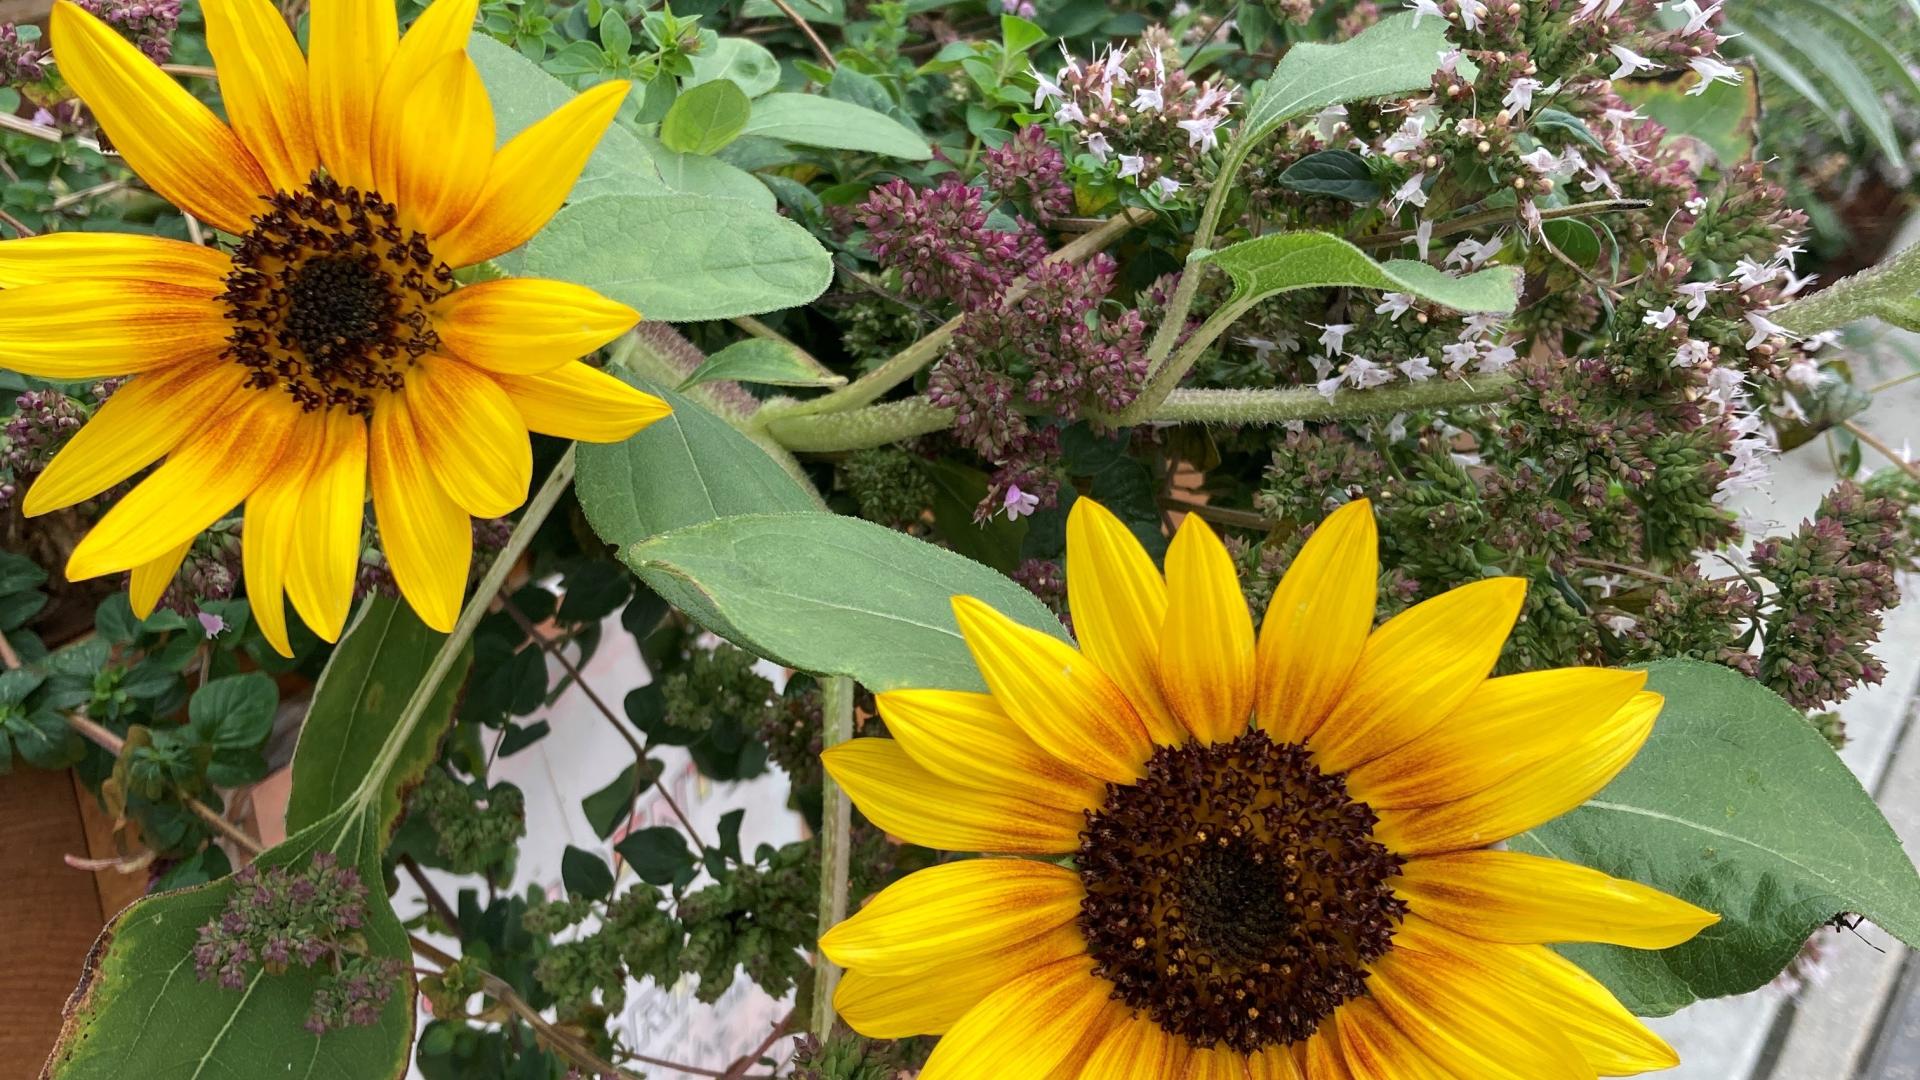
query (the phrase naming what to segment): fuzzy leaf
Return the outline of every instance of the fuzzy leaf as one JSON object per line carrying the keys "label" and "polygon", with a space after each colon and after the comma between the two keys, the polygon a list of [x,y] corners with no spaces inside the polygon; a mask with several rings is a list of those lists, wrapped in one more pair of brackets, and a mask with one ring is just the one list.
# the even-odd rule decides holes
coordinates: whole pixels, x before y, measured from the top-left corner
{"label": "fuzzy leaf", "polygon": [[680,391],[708,382],[723,380],[769,385],[800,387],[831,387],[846,384],[846,378],[826,369],[789,345],[764,338],[749,338],[728,346],[715,353],[681,384]]}
{"label": "fuzzy leaf", "polygon": [[823,96],[776,91],[754,101],[752,118],[745,130],[745,134],[766,136],[784,142],[825,148],[869,152],[909,161],[922,161],[931,158],[930,142],[895,120],[865,107]]}
{"label": "fuzzy leaf", "polygon": [[1447,48],[1445,19],[1430,17],[1416,20],[1410,12],[1390,16],[1347,41],[1336,44],[1299,43],[1292,46],[1277,65],[1272,76],[1255,89],[1235,143],[1246,145],[1263,138],[1291,119],[1334,105],[1361,99],[1412,92],[1426,88],[1439,67],[1439,57]]}
{"label": "fuzzy leaf", "polygon": [[1498,267],[1455,278],[1425,263],[1400,259],[1378,264],[1350,242],[1327,233],[1295,232],[1271,234],[1238,243],[1204,256],[1229,274],[1235,286],[1235,302],[1249,302],[1278,293],[1302,288],[1350,286],[1408,293],[1462,312],[1510,312],[1517,302],[1522,273],[1514,267]]}

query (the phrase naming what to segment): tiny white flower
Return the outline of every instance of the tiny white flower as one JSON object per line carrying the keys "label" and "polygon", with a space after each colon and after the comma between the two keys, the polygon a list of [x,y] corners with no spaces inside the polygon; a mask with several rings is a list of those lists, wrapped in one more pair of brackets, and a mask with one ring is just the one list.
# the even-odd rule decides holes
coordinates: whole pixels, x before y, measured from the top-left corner
{"label": "tiny white flower", "polygon": [[1037,70],[1032,73],[1036,81],[1036,89],[1033,101],[1033,108],[1037,110],[1049,99],[1064,99],[1065,95],[1058,83],[1042,75]]}
{"label": "tiny white flower", "polygon": [[1742,291],[1747,291],[1770,283],[1777,280],[1787,272],[1783,266],[1775,262],[1760,263],[1748,258],[1740,258],[1736,264],[1734,278]]}
{"label": "tiny white flower", "polygon": [[1405,438],[1407,431],[1406,423],[1407,417],[1405,413],[1393,415],[1386,429],[1386,437],[1389,442],[1398,442]]}
{"label": "tiny white flower", "polygon": [[1414,298],[1408,294],[1396,292],[1388,292],[1383,295],[1383,301],[1374,308],[1375,314],[1387,314],[1395,322],[1410,309]]}
{"label": "tiny white flower", "polygon": [[1333,105],[1319,111],[1315,118],[1316,131],[1322,142],[1332,142],[1339,127],[1345,124],[1348,114],[1347,107],[1343,105]]}
{"label": "tiny white flower", "polygon": [[1561,157],[1543,146],[1521,156],[1522,162],[1535,172],[1543,176],[1551,176],[1563,166]]}
{"label": "tiny white flower", "polygon": [[1504,245],[1498,236],[1483,242],[1470,238],[1461,241],[1450,251],[1443,263],[1448,268],[1463,268],[1476,271],[1501,250]]}
{"label": "tiny white flower", "polygon": [[1436,372],[1427,356],[1418,356],[1396,365],[1410,381],[1421,382],[1431,378]]}
{"label": "tiny white flower", "polygon": [[1078,126],[1086,122],[1086,117],[1083,111],[1077,103],[1070,101],[1064,101],[1054,114],[1054,119],[1061,124],[1071,126]]}
{"label": "tiny white flower", "polygon": [[1336,355],[1343,351],[1344,338],[1354,329],[1354,324],[1319,324],[1309,323],[1308,325],[1316,327],[1323,331],[1318,340],[1320,345],[1328,355]]}
{"label": "tiny white flower", "polygon": [[1754,332],[1744,343],[1744,348],[1753,349],[1769,337],[1776,336],[1791,339],[1798,336],[1791,331],[1768,319],[1758,312],[1748,312],[1744,317]]}
{"label": "tiny white flower", "polygon": [[1346,380],[1356,388],[1362,389],[1375,387],[1392,381],[1392,369],[1367,358],[1352,354],[1342,374]]}
{"label": "tiny white flower", "polygon": [[1093,132],[1085,138],[1085,146],[1099,161],[1105,162],[1111,153],[1112,149],[1105,135],[1099,132]]}
{"label": "tiny white flower", "polygon": [[1201,117],[1194,119],[1178,121],[1177,126],[1188,133],[1190,146],[1200,146],[1202,152],[1211,152],[1217,144],[1218,140],[1215,130],[1220,122],[1220,117]]}
{"label": "tiny white flower", "polygon": [[1815,273],[1802,276],[1795,276],[1789,269],[1785,274],[1785,282],[1782,287],[1782,295],[1789,297],[1794,296],[1807,286],[1818,279],[1819,275]]}
{"label": "tiny white flower", "polygon": [[1517,360],[1517,352],[1512,346],[1502,345],[1488,349],[1481,358],[1478,369],[1484,373],[1497,373],[1503,371]]}
{"label": "tiny white flower", "polygon": [[1428,204],[1428,194],[1422,187],[1425,176],[1424,171],[1415,174],[1402,184],[1389,198],[1386,203],[1386,209],[1389,215],[1396,214],[1403,206],[1410,205],[1421,208]]}
{"label": "tiny white flower", "polygon": [[1712,56],[1699,56],[1688,60],[1688,66],[1700,76],[1700,81],[1686,92],[1690,96],[1701,94],[1713,83],[1722,81],[1732,84],[1737,84],[1743,81],[1744,76],[1740,70]]}
{"label": "tiny white flower", "polygon": [[1543,88],[1543,84],[1537,79],[1526,77],[1516,79],[1502,100],[1503,106],[1516,115],[1524,113],[1531,109],[1534,94]]}
{"label": "tiny white flower", "polygon": [[1181,190],[1182,186],[1177,180],[1166,176],[1161,176],[1154,181],[1154,185],[1163,197],[1171,196]]}
{"label": "tiny white flower", "polygon": [[1802,357],[1789,365],[1784,373],[1784,377],[1789,383],[1808,390],[1817,388],[1826,380],[1816,361],[1807,357]]}
{"label": "tiny white flower", "polygon": [[1688,338],[1677,349],[1670,366],[1683,369],[1697,367],[1710,358],[1710,347],[1707,343]]}
{"label": "tiny white flower", "polygon": [[1333,400],[1343,381],[1343,376],[1336,375],[1319,381],[1315,385],[1316,391],[1329,401]]}
{"label": "tiny white flower", "polygon": [[1143,156],[1137,155],[1119,154],[1118,158],[1120,166],[1117,176],[1123,178],[1140,174],[1145,169],[1145,160]]}
{"label": "tiny white flower", "polygon": [[1479,356],[1480,348],[1478,343],[1473,341],[1461,341],[1443,346],[1441,350],[1443,360],[1452,371],[1459,372],[1468,364],[1472,362]]}
{"label": "tiny white flower", "polygon": [[1610,45],[1609,50],[1620,64],[1609,78],[1616,79],[1626,78],[1640,71],[1652,70],[1656,65],[1649,59],[1621,45]]}
{"label": "tiny white flower", "polygon": [[1417,247],[1419,259],[1425,262],[1429,257],[1434,224],[1431,219],[1421,218],[1417,224],[1413,238]]}
{"label": "tiny white flower", "polygon": [[1681,0],[1681,2],[1670,5],[1670,9],[1686,16],[1687,21],[1682,33],[1686,35],[1691,35],[1703,29],[1713,16],[1723,6],[1722,2],[1715,2],[1703,10],[1699,6],[1697,0]]}
{"label": "tiny white flower", "polygon": [[1638,626],[1638,621],[1634,616],[1622,613],[1607,616],[1602,619],[1602,623],[1617,633],[1625,634],[1634,630]]}
{"label": "tiny white flower", "polygon": [[1462,26],[1469,31],[1474,31],[1478,29],[1481,22],[1487,15],[1487,6],[1480,0],[1458,0]]}
{"label": "tiny white flower", "polygon": [[1417,27],[1422,16],[1431,15],[1444,21],[1447,17],[1436,0],[1409,0],[1408,7],[1414,12],[1413,25]]}
{"label": "tiny white flower", "polygon": [[1699,319],[1708,304],[1708,294],[1722,288],[1721,283],[1709,281],[1684,283],[1675,287],[1675,291],[1688,299],[1688,319]]}
{"label": "tiny white flower", "polygon": [[1159,110],[1164,109],[1164,101],[1162,92],[1159,88],[1143,86],[1137,90],[1134,98],[1131,103],[1131,107],[1136,110],[1144,110],[1148,109]]}
{"label": "tiny white flower", "polygon": [[1647,311],[1643,317],[1643,325],[1652,326],[1663,329],[1670,327],[1678,316],[1676,309],[1671,305],[1657,311]]}
{"label": "tiny white flower", "polygon": [[1817,351],[1829,345],[1835,344],[1841,340],[1843,334],[1839,329],[1822,331],[1807,338],[1801,343],[1801,347],[1808,352]]}
{"label": "tiny white flower", "polygon": [[1477,339],[1492,336],[1502,330],[1502,315],[1487,313],[1469,314],[1466,318],[1461,340]]}

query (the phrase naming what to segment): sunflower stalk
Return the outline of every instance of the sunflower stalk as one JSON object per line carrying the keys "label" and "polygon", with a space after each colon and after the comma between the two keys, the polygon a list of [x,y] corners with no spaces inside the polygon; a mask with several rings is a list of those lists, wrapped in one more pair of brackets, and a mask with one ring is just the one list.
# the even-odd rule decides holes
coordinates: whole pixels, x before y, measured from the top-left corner
{"label": "sunflower stalk", "polygon": [[[830,774],[823,778],[819,934],[823,935],[846,918],[849,901],[851,803]],[[854,680],[845,676],[834,676],[823,683],[823,749],[848,741],[853,736]],[[831,1036],[835,1023],[834,994],[841,972],[823,953],[816,953],[811,1028],[816,1038],[825,1041]]]}

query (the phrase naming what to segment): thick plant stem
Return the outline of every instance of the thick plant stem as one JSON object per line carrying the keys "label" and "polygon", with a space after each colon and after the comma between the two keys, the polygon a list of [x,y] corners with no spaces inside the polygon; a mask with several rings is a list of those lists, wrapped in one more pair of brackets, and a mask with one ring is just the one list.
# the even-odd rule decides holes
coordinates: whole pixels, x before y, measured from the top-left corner
{"label": "thick plant stem", "polygon": [[954,411],[934,406],[923,398],[912,398],[834,414],[779,417],[769,422],[765,433],[789,451],[812,452],[834,452],[880,447],[899,440],[945,430],[953,425]]}
{"label": "thick plant stem", "polygon": [[[821,937],[846,918],[849,896],[851,803],[830,775],[823,779],[819,927]],[[826,678],[822,685],[823,711],[823,748],[839,745],[852,737],[854,702],[854,681],[845,675]],[[839,969],[822,953],[816,950],[811,1026],[814,1036],[824,1042],[831,1036],[836,1017],[833,999],[840,975]]]}
{"label": "thick plant stem", "polygon": [[[823,396],[805,401],[769,405],[760,410],[767,424],[787,418],[847,411],[871,404],[939,357],[966,316],[956,316],[900,351],[878,367],[848,385]],[[1151,216],[1146,210],[1125,210],[1047,256],[1046,262],[1077,262],[1101,251],[1120,236]],[[1009,301],[1023,297],[1029,289],[1024,280],[1009,288]]]}
{"label": "thick plant stem", "polygon": [[1472,380],[1430,380],[1424,383],[1337,392],[1330,398],[1311,388],[1269,391],[1188,389],[1175,391],[1154,411],[1153,420],[1167,422],[1197,422],[1227,424],[1273,424],[1294,421],[1317,421],[1387,415],[1429,408],[1493,403],[1504,399],[1516,379],[1508,373],[1475,376]]}
{"label": "thick plant stem", "polygon": [[1131,424],[1153,415],[1160,404],[1166,400],[1197,361],[1201,354],[1253,305],[1253,301],[1243,300],[1222,306],[1197,330],[1165,364],[1158,367],[1136,400],[1116,419],[1123,424]]}
{"label": "thick plant stem", "polygon": [[1237,138],[1223,159],[1196,227],[1186,266],[1182,269],[1172,297],[1147,353],[1149,376],[1155,378],[1173,351],[1180,331],[1184,326],[1205,270],[1204,265],[1195,263],[1194,258],[1210,249],[1232,184],[1250,149],[1250,144],[1243,138]]}
{"label": "thick plant stem", "polygon": [[1879,315],[1884,304],[1910,298],[1920,291],[1920,243],[1915,243],[1878,265],[1844,279],[1810,296],[1797,300],[1769,313],[1768,317],[1788,330],[1801,334],[1813,334],[1839,327],[1854,320]]}

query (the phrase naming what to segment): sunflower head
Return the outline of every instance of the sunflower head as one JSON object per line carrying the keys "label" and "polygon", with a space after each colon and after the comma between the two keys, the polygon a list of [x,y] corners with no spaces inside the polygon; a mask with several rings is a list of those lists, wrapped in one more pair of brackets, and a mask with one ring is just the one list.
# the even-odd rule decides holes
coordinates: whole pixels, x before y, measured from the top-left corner
{"label": "sunflower head", "polygon": [[462,287],[454,272],[521,246],[557,211],[629,89],[617,80],[591,88],[497,148],[493,109],[466,47],[478,0],[435,0],[401,37],[391,0],[314,0],[306,56],[270,0],[205,0],[203,12],[227,118],[223,121],[107,25],[67,0],[55,0],[50,32],[59,68],[129,165],[160,195],[234,239],[220,247],[105,233],[57,233],[0,243],[0,366],[56,381],[133,375],[44,470],[22,504],[34,516],[87,500],[161,462],[77,544],[66,569],[73,580],[132,570],[135,612],[146,615],[174,576],[195,535],[244,503],[243,553],[248,596],[268,642],[290,655],[284,599],[324,638],[337,639],[347,616],[361,557],[364,508],[370,489],[385,559],[404,596],[431,627],[451,630],[465,592],[472,555],[471,519],[501,517],[524,503],[532,475],[530,431],[593,441],[619,441],[668,413],[665,403],[579,361],[635,324],[638,312],[563,281],[495,280]]}
{"label": "sunflower head", "polygon": [[821,939],[822,950],[848,970],[835,1000],[853,1027],[876,1037],[941,1034],[925,1080],[988,1076],[1362,1080],[1575,1080],[1661,1069],[1676,1063],[1672,1050],[1547,944],[1587,940],[1658,949],[1686,940],[1717,917],[1646,887],[1557,861],[1489,848],[1581,803],[1622,769],[1648,735],[1661,703],[1639,673],[1577,668],[1489,678],[1525,595],[1523,581],[1492,578],[1437,596],[1375,627],[1377,543],[1370,506],[1357,500],[1322,522],[1277,590],[1257,635],[1227,552],[1198,516],[1188,516],[1169,549],[1164,575],[1112,514],[1082,498],[1069,518],[1068,590],[1081,641],[1076,647],[959,597],[954,611],[990,693],[897,690],[877,699],[893,739],[858,739],[825,752],[826,766],[873,822],[915,844],[1005,856],[946,863],[904,878]]}

